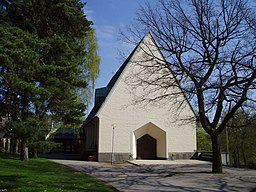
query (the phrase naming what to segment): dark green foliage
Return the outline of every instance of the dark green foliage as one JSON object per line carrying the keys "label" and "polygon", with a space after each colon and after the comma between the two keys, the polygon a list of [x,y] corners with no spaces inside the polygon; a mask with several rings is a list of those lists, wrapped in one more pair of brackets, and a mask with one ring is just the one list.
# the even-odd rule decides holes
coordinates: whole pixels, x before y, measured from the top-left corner
{"label": "dark green foliage", "polygon": [[44,45],[40,45],[40,42],[35,35],[30,34],[16,27],[11,26],[3,23],[0,27],[0,36],[2,37],[0,40],[0,58],[1,64],[0,68],[1,72],[0,80],[1,86],[0,85],[1,93],[1,105],[3,110],[0,114],[4,115],[8,114],[12,118],[17,118],[17,115],[22,111],[27,110],[23,104],[28,105],[29,100],[28,99],[38,92],[42,92],[41,88],[35,86],[36,82],[35,76],[36,78],[35,70],[39,64],[39,55],[37,52],[38,47]]}
{"label": "dark green foliage", "polygon": [[0,40],[0,106],[1,108],[0,117],[10,121],[4,130],[11,136],[29,143],[43,139],[49,127],[50,121],[60,121],[63,125],[78,126],[81,124],[91,87],[98,73],[99,61],[97,54],[97,44],[94,36],[94,32],[91,28],[91,21],[88,21],[83,12],[83,8],[84,4],[76,0],[28,0],[24,1],[0,1]]}
{"label": "dark green foliage", "polygon": [[36,150],[36,152],[43,153],[47,153],[51,151],[52,150],[57,149],[55,148],[60,147],[61,144],[49,141],[38,141],[31,143],[29,146],[29,147],[32,151]]}
{"label": "dark green foliage", "polygon": [[240,109],[239,111],[237,111],[233,118],[229,121],[227,125],[226,132],[221,135],[223,144],[222,147],[222,151],[228,152],[229,154],[230,160],[230,164],[233,166],[238,167],[242,166],[251,167],[256,167],[256,144],[255,140],[256,136],[256,132],[255,128],[256,124],[255,114],[254,116],[250,116]]}

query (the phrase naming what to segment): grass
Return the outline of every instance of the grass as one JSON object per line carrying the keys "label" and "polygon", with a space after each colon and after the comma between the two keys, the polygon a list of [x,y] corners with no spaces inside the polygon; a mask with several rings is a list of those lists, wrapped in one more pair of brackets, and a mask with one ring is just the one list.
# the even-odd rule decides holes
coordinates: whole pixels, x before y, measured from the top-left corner
{"label": "grass", "polygon": [[8,191],[17,192],[36,192],[74,192],[85,191],[96,192],[103,191],[108,192],[115,191],[113,187],[95,178],[74,170],[70,168],[53,162],[46,159],[41,158],[35,159],[31,159],[27,162],[23,162],[19,160],[18,156],[14,155],[0,153],[0,192]]}

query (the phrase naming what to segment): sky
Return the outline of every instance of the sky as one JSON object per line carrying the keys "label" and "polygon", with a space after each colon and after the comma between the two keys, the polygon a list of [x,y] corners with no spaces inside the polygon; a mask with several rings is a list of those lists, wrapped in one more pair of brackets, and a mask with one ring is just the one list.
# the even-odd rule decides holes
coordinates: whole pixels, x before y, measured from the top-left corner
{"label": "sky", "polygon": [[98,54],[101,60],[100,67],[100,71],[99,76],[95,84],[95,88],[105,87],[110,79],[122,64],[123,60],[123,57],[121,57],[120,53],[124,53],[128,56],[130,52],[132,52],[134,45],[125,44],[125,43],[118,40],[120,37],[120,30],[125,30],[126,26],[132,23],[136,16],[136,12],[143,1],[139,0],[86,0],[85,11],[86,17],[94,23],[92,27],[96,29],[96,37],[99,45]]}

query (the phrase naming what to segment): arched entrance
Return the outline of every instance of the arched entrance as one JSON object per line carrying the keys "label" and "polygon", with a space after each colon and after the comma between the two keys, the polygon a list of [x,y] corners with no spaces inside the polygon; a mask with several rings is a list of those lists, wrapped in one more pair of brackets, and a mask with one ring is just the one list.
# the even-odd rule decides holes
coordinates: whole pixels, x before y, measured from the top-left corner
{"label": "arched entrance", "polygon": [[166,133],[165,131],[154,124],[150,122],[137,129],[133,132],[133,141],[132,154],[134,154],[133,158],[142,159],[167,159],[168,155],[167,152],[167,148]]}
{"label": "arched entrance", "polygon": [[137,140],[137,159],[155,159],[157,158],[156,154],[156,150],[157,140],[149,135],[147,134],[146,134],[138,139]]}

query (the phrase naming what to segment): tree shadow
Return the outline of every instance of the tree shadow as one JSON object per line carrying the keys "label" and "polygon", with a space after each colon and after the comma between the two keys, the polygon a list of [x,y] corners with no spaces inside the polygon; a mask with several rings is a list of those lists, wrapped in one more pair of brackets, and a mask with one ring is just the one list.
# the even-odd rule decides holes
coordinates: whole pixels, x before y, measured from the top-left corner
{"label": "tree shadow", "polygon": [[12,184],[18,181],[17,180],[25,177],[26,176],[14,175],[0,175],[0,191],[6,191],[15,189],[18,187],[15,185]]}
{"label": "tree shadow", "polygon": [[15,154],[5,153],[0,153],[0,158],[4,159],[8,159],[19,160],[19,154]]}

